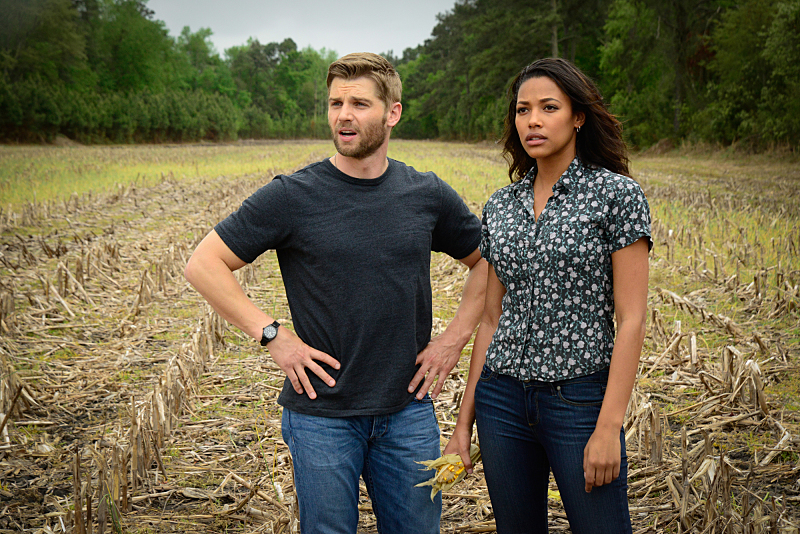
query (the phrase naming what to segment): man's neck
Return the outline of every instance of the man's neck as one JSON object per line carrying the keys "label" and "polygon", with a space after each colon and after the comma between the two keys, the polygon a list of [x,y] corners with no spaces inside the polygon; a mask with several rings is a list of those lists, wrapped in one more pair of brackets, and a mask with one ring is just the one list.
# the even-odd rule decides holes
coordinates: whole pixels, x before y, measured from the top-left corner
{"label": "man's neck", "polygon": [[345,156],[338,152],[329,160],[337,169],[351,177],[362,179],[374,179],[382,176],[388,167],[388,161],[387,157],[388,149],[388,144],[385,144],[368,157],[362,159],[358,159]]}

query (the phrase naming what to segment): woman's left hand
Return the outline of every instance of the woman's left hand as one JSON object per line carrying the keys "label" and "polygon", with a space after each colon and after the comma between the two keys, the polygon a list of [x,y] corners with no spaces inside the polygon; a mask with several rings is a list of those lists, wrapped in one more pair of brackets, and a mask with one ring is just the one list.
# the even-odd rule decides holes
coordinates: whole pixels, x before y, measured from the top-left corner
{"label": "woman's left hand", "polygon": [[588,494],[593,488],[607,484],[618,478],[620,474],[621,458],[621,449],[619,433],[620,429],[605,430],[597,428],[590,438],[584,450],[584,458],[583,465],[585,481],[585,490]]}
{"label": "woman's left hand", "polygon": [[603,402],[595,429],[584,450],[583,466],[586,492],[591,492],[592,488],[610,483],[619,477],[621,468],[621,444],[620,433],[636,375],[644,337],[647,308],[648,274],[648,238],[642,237],[632,244],[612,253],[614,297],[617,331],[609,372],[609,376]]}

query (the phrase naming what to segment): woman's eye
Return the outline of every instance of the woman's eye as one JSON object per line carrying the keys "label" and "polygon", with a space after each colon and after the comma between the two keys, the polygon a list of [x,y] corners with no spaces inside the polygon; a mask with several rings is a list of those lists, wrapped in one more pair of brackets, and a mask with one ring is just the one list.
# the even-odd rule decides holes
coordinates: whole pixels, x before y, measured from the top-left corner
{"label": "woman's eye", "polygon": [[519,108],[516,109],[517,114],[521,114],[527,111],[527,108],[521,107]]}

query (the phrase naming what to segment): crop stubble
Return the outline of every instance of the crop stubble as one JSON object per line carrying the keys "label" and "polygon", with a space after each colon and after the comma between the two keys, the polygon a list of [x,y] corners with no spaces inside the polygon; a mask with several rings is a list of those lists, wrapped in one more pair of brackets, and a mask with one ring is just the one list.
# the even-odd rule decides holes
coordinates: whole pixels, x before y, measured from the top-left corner
{"label": "crop stubble", "polygon": [[[0,211],[0,373],[0,413],[9,415],[0,433],[0,532],[84,532],[123,529],[127,532],[290,532],[296,527],[290,457],[280,437],[280,411],[274,400],[283,382],[278,368],[241,333],[227,327],[183,280],[182,269],[189,254],[208,229],[273,174],[327,155],[328,145],[307,145],[297,161],[258,175],[237,173],[177,179],[169,171],[156,180],[127,182],[108,192],[27,205]],[[635,160],[634,172],[648,195],[654,215],[648,335],[625,427],[629,462],[629,492],[635,532],[796,532],[800,521],[800,380],[798,376],[800,329],[798,198],[800,175],[791,164],[760,161],[667,157]],[[391,155],[425,170],[437,170],[478,211],[489,193],[506,182],[496,147],[398,142]],[[493,532],[491,506],[479,468],[444,496],[442,532]],[[284,323],[291,324],[274,253],[237,273],[248,294]],[[459,263],[437,254],[431,267],[434,284],[434,332],[442,329],[456,308],[464,272]],[[436,404],[444,439],[452,430],[467,372],[468,347]],[[368,497],[362,487],[360,532],[376,532]],[[569,530],[560,501],[551,498],[551,531]],[[145,161],[154,149],[162,166],[169,158],[154,148],[135,147]],[[180,161],[191,160],[194,147],[181,147]]]}

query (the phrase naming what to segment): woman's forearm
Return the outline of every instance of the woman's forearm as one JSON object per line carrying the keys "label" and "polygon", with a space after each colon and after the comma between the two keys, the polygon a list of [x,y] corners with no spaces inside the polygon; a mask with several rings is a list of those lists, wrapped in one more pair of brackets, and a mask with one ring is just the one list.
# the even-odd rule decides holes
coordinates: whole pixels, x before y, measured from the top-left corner
{"label": "woman's forearm", "polygon": [[618,432],[622,425],[635,380],[644,339],[647,309],[648,276],[649,272],[647,238],[641,238],[632,244],[613,253],[612,260],[615,311],[617,326],[617,333],[611,359],[607,389],[597,424],[597,428]]}
{"label": "woman's forearm", "polygon": [[645,331],[645,322],[643,318],[641,321],[631,320],[619,325],[614,349],[612,356],[607,387],[597,425],[597,429],[607,429],[616,433],[621,428],[636,378]]}

